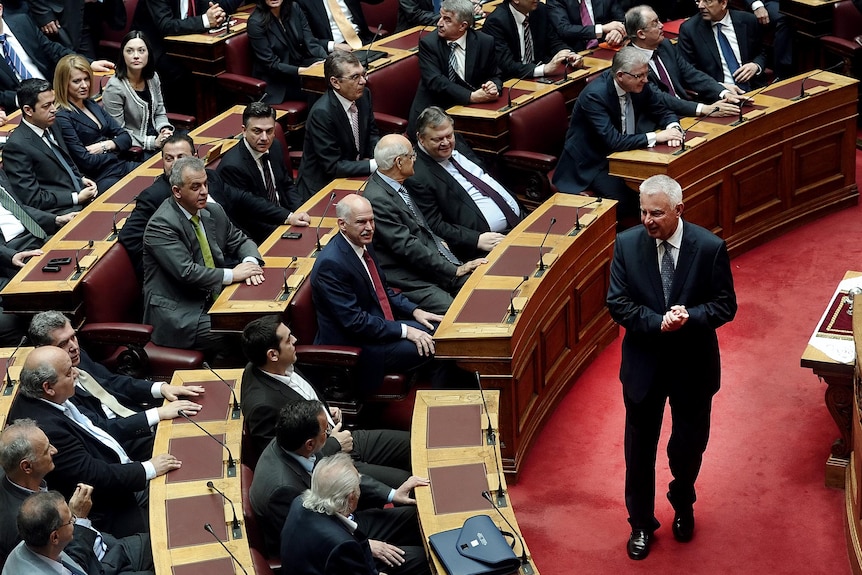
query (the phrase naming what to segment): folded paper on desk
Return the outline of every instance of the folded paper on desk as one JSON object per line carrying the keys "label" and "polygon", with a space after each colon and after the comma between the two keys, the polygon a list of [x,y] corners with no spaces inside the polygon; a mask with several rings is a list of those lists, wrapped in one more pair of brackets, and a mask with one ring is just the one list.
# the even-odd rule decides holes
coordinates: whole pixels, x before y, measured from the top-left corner
{"label": "folded paper on desk", "polygon": [[449,575],[509,575],[517,572],[520,566],[520,561],[506,540],[503,533],[488,515],[477,515],[465,520],[463,527],[434,534],[429,537],[429,543]]}

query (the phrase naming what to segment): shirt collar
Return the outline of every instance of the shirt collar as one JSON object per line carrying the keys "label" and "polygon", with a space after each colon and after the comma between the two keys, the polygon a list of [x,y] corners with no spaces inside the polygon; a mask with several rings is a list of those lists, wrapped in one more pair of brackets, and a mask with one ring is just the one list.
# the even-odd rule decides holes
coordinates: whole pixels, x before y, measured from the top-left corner
{"label": "shirt collar", "polygon": [[656,50],[652,50],[638,46],[632,43],[633,44],[628,44],[632,47],[648,56],[651,60],[655,51]]}
{"label": "shirt collar", "polygon": [[314,466],[316,462],[317,458],[316,454],[313,454],[308,457],[305,457],[279,447],[286,454],[293,458],[310,474],[313,472]]}
{"label": "shirt collar", "polygon": [[377,173],[381,178],[385,182],[396,191],[399,191],[403,185],[403,184],[384,174],[378,170]]}
{"label": "shirt collar", "polygon": [[658,247],[664,241],[665,241],[678,251],[680,249],[683,236],[683,219],[679,217],[677,228],[671,236],[665,240],[656,239],[656,246]]}
{"label": "shirt collar", "polygon": [[723,24],[725,28],[732,27],[732,21],[730,13],[729,9],[723,18],[718,22],[713,22],[713,28],[716,24],[720,23]]}
{"label": "shirt collar", "polygon": [[526,17],[525,15],[516,9],[512,3],[508,3],[508,6],[514,18],[517,25],[522,27]]}
{"label": "shirt collar", "polygon": [[246,148],[250,153],[255,161],[259,162],[260,158],[263,154],[254,149],[249,145],[247,140],[243,136],[243,143],[246,147]]}
{"label": "shirt collar", "polygon": [[46,130],[35,125],[26,120],[27,119],[22,118],[22,123],[32,129],[40,139],[44,137]]}
{"label": "shirt collar", "polygon": [[339,520],[348,528],[351,534],[355,532],[358,527],[358,525],[355,521],[348,517],[346,517],[339,513],[334,515]]}
{"label": "shirt collar", "polygon": [[447,45],[451,43],[457,44],[466,54],[467,32],[465,32],[461,37],[456,40],[452,41],[447,41]]}
{"label": "shirt collar", "polygon": [[614,77],[613,82],[618,98],[623,98],[626,96],[627,92],[617,83],[616,78],[615,79]]}
{"label": "shirt collar", "polygon": [[348,110],[354,102],[344,97],[338,92],[333,90],[334,95],[335,95],[342,107],[346,114]]}
{"label": "shirt collar", "polygon": [[365,251],[365,248],[362,246],[358,246],[351,241],[343,232],[339,232],[358,257],[362,258]]}

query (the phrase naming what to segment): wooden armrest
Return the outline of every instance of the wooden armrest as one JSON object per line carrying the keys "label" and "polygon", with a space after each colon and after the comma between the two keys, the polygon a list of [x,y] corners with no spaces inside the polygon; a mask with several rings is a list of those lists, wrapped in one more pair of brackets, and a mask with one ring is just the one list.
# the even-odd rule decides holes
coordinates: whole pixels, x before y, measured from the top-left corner
{"label": "wooden armrest", "polygon": [[219,75],[216,79],[219,85],[229,90],[253,96],[260,96],[266,91],[266,82],[252,77],[225,72]]}
{"label": "wooden armrest", "polygon": [[90,323],[86,324],[78,330],[78,334],[88,340],[95,343],[100,343],[122,345],[132,344],[142,346],[149,342],[154,328],[150,325],[118,322],[104,323]]}
{"label": "wooden armrest", "polygon": [[503,153],[504,160],[509,166],[549,171],[556,166],[558,159],[556,156],[533,152],[525,151],[516,150]]}
{"label": "wooden armrest", "polygon": [[322,345],[300,345],[295,348],[298,362],[301,363],[321,366],[354,367],[358,362],[361,348],[350,346]]}
{"label": "wooden armrest", "polygon": [[381,112],[374,112],[375,121],[381,131],[381,132],[403,134],[407,128],[407,119]]}

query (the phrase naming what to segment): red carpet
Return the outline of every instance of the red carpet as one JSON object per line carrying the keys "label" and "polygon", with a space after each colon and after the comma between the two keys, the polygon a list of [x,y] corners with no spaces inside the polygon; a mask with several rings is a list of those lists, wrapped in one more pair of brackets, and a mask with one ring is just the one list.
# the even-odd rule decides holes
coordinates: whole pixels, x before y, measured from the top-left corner
{"label": "red carpet", "polygon": [[[843,528],[843,491],[824,487],[824,465],[837,430],[824,405],[825,384],[799,365],[800,356],[838,281],[848,269],[862,269],[862,207],[853,207],[792,232],[732,260],[739,307],[736,320],[719,331],[723,369],[722,388],[714,402],[712,435],[698,484],[695,539],[689,544],[676,543],[671,533],[672,509],[664,496],[670,476],[664,449],[670,429],[668,411],[657,463],[657,515],[662,524],[647,560],[631,562],[624,550],[629,531],[623,497],[624,465],[622,448],[624,413],[619,379],[620,339],[614,342],[573,386],[534,444],[518,484],[510,488],[518,519],[539,571],[544,575],[625,573],[710,574],[850,574]],[[861,172],[857,152],[857,182]]]}

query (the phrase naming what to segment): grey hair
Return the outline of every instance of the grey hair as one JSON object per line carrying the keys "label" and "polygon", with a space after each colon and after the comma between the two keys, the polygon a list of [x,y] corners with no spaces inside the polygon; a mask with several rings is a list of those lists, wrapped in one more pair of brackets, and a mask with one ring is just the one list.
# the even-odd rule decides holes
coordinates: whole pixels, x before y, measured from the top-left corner
{"label": "grey hair", "polygon": [[454,128],[454,119],[441,108],[437,106],[430,106],[421,112],[417,120],[417,134],[422,136],[427,128],[436,128],[447,122]]}
{"label": "grey hair", "polygon": [[658,174],[648,178],[641,183],[639,189],[641,195],[650,196],[661,194],[666,194],[672,207],[674,207],[682,203],[683,199],[682,189],[679,183],[669,176],[662,174]]}
{"label": "grey hair", "polygon": [[53,345],[53,339],[50,334],[55,330],[64,328],[69,323],[69,319],[65,315],[58,311],[44,311],[35,315],[32,319],[28,329],[28,338],[35,347]]}
{"label": "grey hair", "polygon": [[0,433],[0,466],[8,477],[17,467],[22,460],[35,460],[36,454],[30,439],[30,434],[35,430],[39,429],[37,422],[32,419],[17,419]]}
{"label": "grey hair", "polygon": [[441,10],[445,10],[453,13],[459,22],[468,22],[468,27],[472,28],[475,22],[474,7],[470,0],[443,0],[440,7]]}
{"label": "grey hair", "polygon": [[650,59],[643,51],[631,46],[625,46],[616,53],[613,59],[612,70],[613,75],[620,71],[629,72],[634,68],[638,66],[646,65]]}
{"label": "grey hair", "polygon": [[185,171],[189,170],[196,173],[205,172],[205,164],[202,159],[192,156],[187,156],[177,160],[173,163],[170,176],[169,181],[172,186],[182,187],[184,183],[183,178]]}
{"label": "grey hair", "polygon": [[390,169],[394,166],[396,158],[410,153],[410,148],[404,140],[398,139],[390,143],[385,143],[382,138],[374,149],[374,158],[378,166],[381,171],[386,171]]}
{"label": "grey hair", "polygon": [[350,512],[349,496],[360,489],[360,477],[353,464],[351,457],[345,453],[338,453],[322,459],[315,467],[311,479],[311,488],[303,493],[302,505],[307,509],[319,513],[328,515],[345,514]]}
{"label": "grey hair", "polygon": [[638,31],[644,29],[647,23],[644,14],[647,10],[654,10],[648,5],[643,4],[630,8],[625,14],[624,22],[626,33],[629,38],[636,38]]}
{"label": "grey hair", "polygon": [[34,398],[39,398],[44,397],[43,383],[47,382],[51,386],[55,385],[59,378],[56,368],[48,361],[43,361],[35,366],[29,366],[25,365],[20,374],[20,392],[29,397]]}
{"label": "grey hair", "polygon": [[59,510],[60,506],[66,504],[65,500],[59,492],[53,491],[38,492],[29,496],[22,504],[16,519],[19,534],[27,546],[34,548],[40,548],[48,545],[51,533],[61,527],[62,521]]}

